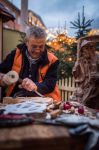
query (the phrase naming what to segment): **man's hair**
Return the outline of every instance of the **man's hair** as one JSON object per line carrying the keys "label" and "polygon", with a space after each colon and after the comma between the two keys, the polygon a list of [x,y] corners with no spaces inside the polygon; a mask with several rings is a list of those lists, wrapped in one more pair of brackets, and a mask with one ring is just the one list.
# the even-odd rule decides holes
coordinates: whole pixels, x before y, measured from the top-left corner
{"label": "man's hair", "polygon": [[40,38],[45,38],[45,40],[47,35],[45,31],[45,30],[37,26],[32,26],[30,27],[29,27],[26,33],[26,39],[31,38],[29,37]]}

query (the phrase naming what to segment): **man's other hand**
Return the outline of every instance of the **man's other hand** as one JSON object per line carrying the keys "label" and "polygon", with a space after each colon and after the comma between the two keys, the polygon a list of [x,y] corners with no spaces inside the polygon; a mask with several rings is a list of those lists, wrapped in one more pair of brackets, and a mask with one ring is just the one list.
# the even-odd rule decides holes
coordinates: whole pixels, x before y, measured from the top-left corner
{"label": "man's other hand", "polygon": [[37,87],[35,83],[30,79],[29,78],[25,78],[25,80],[24,78],[22,82],[19,86],[19,88],[23,88],[27,90],[28,91],[37,91]]}

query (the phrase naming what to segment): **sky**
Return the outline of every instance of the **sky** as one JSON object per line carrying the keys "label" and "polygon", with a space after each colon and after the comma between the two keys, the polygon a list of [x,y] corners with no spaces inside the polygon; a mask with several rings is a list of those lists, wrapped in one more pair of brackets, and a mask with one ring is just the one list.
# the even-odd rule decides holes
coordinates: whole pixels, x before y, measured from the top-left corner
{"label": "sky", "polygon": [[[69,28],[73,25],[70,24],[70,20],[71,21],[77,20],[78,16],[78,12],[82,13],[82,8],[84,4],[85,8],[85,13],[86,19],[94,19],[94,22],[92,24],[92,28],[99,28],[99,0],[28,0],[29,2],[28,8],[32,10],[39,15],[40,15],[43,20],[43,21],[47,28],[52,27],[56,27],[60,26],[64,27],[65,23],[68,33],[69,36],[75,36],[75,32],[76,30]],[[20,8],[20,1],[22,0],[12,0],[15,5]]]}

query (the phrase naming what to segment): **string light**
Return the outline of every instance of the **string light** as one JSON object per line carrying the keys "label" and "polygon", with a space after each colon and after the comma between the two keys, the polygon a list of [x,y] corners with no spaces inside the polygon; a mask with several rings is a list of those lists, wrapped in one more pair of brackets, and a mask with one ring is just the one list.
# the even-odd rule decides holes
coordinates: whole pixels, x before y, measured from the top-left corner
{"label": "string light", "polygon": [[99,29],[92,29],[88,34],[89,36],[92,35],[99,35]]}
{"label": "string light", "polygon": [[54,38],[50,41],[47,42],[47,45],[49,45],[56,50],[59,50],[62,46],[62,44],[66,44],[71,45],[71,44],[76,42],[76,39],[75,38],[67,37],[67,36],[63,34],[59,34],[58,36]]}

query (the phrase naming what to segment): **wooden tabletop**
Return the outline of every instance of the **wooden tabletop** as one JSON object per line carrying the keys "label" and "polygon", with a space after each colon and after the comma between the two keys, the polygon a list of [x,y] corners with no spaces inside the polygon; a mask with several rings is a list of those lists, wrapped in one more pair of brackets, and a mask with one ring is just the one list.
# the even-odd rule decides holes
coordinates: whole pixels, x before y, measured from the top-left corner
{"label": "wooden tabletop", "polygon": [[[84,150],[85,143],[86,139],[86,137],[70,137],[67,127],[57,126],[48,125],[38,124],[31,124],[33,125],[28,125],[24,126],[7,128],[0,128],[0,150]],[[11,104],[11,101],[17,103],[17,100],[12,101],[11,97],[9,101],[9,99],[6,99],[4,104],[10,101]],[[19,100],[18,101],[19,103]]]}
{"label": "wooden tabletop", "polygon": [[86,139],[85,137],[70,137],[69,132],[68,134],[68,129],[65,127],[56,126],[46,125],[39,125],[33,124],[35,125],[28,125],[20,127],[8,128],[1,128],[0,131],[0,150],[13,150],[22,150],[20,149],[27,150],[83,150],[84,148],[85,143]]}

